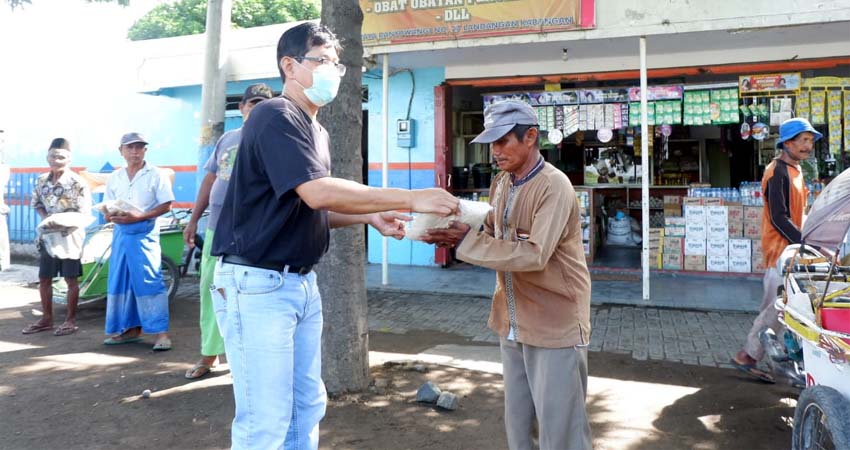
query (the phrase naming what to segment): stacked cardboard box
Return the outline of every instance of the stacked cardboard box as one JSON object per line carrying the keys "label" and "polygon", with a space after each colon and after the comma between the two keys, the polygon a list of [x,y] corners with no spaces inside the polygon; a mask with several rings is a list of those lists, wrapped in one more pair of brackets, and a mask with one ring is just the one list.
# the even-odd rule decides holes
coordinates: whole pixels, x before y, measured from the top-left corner
{"label": "stacked cardboard box", "polygon": [[744,237],[755,240],[762,238],[761,237],[762,220],[763,206],[744,206]]}
{"label": "stacked cardboard box", "polygon": [[705,271],[706,265],[706,241],[698,239],[690,239],[686,238],[685,245],[684,270],[689,271]]}
{"label": "stacked cardboard box", "polygon": [[728,219],[728,237],[731,239],[736,238],[740,238],[744,236],[744,207],[738,204],[727,205],[728,213],[727,211]]}
{"label": "stacked cardboard box", "polygon": [[684,269],[692,271],[704,271],[706,266],[706,247],[708,230],[707,225],[706,208],[701,204],[703,199],[685,198],[684,215],[685,213],[685,262]]}
{"label": "stacked cardboard box", "polygon": [[664,196],[665,216],[664,229],[650,229],[650,252],[651,264],[654,268],[658,264],[665,270],[706,271],[721,272],[764,272],[761,245],[762,206],[744,206],[735,203],[725,204],[718,198],[704,198]]}
{"label": "stacked cardboard box", "polygon": [[763,259],[764,258],[760,239],[756,239],[751,241],[752,254],[752,261],[751,268],[752,272],[762,273],[766,270]]}
{"label": "stacked cardboard box", "polygon": [[684,217],[671,217],[669,218],[665,217],[665,221],[664,234],[665,237],[685,237],[685,230],[686,222]]}
{"label": "stacked cardboard box", "polygon": [[752,271],[752,240],[743,238],[738,238],[734,239],[730,239],[728,248],[729,262],[729,272],[735,272],[748,273]]}
{"label": "stacked cardboard box", "polygon": [[665,219],[669,217],[682,217],[682,197],[673,195],[663,195],[663,211]]}
{"label": "stacked cardboard box", "polygon": [[684,264],[684,237],[678,237],[668,236],[665,234],[663,241],[662,268],[666,270],[683,270]]}
{"label": "stacked cardboard box", "polygon": [[728,255],[728,240],[712,240],[709,245],[706,265],[707,271],[714,272],[729,272]]}
{"label": "stacked cardboard box", "polygon": [[706,270],[716,272],[728,272],[728,237],[729,233],[728,226],[728,210],[726,206],[711,205],[713,206],[705,206],[707,226],[708,230],[707,235],[707,249]]}
{"label": "stacked cardboard box", "polygon": [[662,269],[663,265],[662,257],[665,231],[664,228],[650,228],[649,233],[649,250],[650,268]]}

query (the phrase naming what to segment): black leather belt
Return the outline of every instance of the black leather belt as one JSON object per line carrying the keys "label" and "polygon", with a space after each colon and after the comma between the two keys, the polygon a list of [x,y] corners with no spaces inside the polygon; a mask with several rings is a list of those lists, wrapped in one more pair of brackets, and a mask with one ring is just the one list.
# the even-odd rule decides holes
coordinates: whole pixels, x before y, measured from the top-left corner
{"label": "black leather belt", "polygon": [[283,272],[286,268],[288,273],[295,273],[303,276],[311,272],[313,268],[313,265],[299,266],[287,266],[270,263],[255,263],[241,257],[233,255],[224,255],[221,262],[252,267],[281,272]]}

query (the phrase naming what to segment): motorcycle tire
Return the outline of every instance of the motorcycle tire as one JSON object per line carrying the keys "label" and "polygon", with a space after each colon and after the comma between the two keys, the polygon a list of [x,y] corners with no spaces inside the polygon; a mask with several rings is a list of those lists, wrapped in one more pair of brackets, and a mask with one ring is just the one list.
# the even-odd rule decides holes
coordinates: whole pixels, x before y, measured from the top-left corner
{"label": "motorcycle tire", "polygon": [[799,397],[794,417],[794,424],[792,436],[792,450],[808,450],[823,449],[850,450],[850,428],[847,421],[850,416],[850,401],[837,391],[827,386],[816,385],[805,389]]}

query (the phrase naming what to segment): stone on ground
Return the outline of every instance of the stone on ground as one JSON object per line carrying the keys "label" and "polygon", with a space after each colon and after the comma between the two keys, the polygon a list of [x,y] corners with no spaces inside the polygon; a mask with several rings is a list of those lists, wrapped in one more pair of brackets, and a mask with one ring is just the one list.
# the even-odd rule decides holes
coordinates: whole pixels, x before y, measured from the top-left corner
{"label": "stone on ground", "polygon": [[417,402],[430,403],[435,403],[438,399],[440,397],[441,391],[437,385],[430,381],[428,381],[421,386],[417,392],[416,399]]}

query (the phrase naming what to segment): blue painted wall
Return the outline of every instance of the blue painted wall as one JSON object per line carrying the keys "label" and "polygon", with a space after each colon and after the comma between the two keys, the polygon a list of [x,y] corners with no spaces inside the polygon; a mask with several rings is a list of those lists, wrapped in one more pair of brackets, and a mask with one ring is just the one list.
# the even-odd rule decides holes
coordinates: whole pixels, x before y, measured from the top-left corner
{"label": "blue painted wall", "polygon": [[[435,159],[434,146],[434,87],[445,81],[445,72],[443,67],[413,70],[414,84],[409,72],[400,72],[390,77],[389,121],[390,125],[389,150],[389,163],[433,163]],[[369,123],[368,136],[368,161],[373,164],[382,162],[382,86],[381,73],[376,71],[364,74],[363,83],[368,86],[369,94],[368,102],[364,104],[364,109],[368,110]],[[407,265],[434,265],[434,247],[420,242],[390,240],[389,249],[389,263]],[[388,175],[389,186],[407,189],[434,187],[436,183],[434,170],[391,169]],[[406,118],[412,88],[415,83],[409,117],[416,120],[415,147],[409,149],[398,147],[395,132],[397,120]],[[381,235],[369,227],[369,235],[368,262],[373,263],[380,263],[382,259]],[[381,170],[368,170],[368,182],[370,186],[380,187],[382,183]]]}

